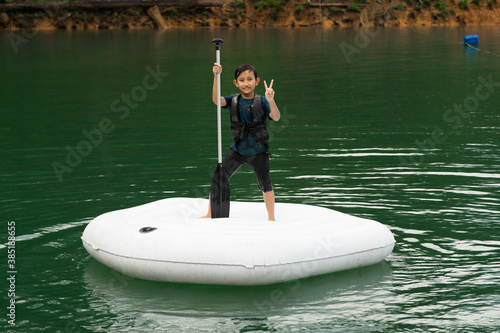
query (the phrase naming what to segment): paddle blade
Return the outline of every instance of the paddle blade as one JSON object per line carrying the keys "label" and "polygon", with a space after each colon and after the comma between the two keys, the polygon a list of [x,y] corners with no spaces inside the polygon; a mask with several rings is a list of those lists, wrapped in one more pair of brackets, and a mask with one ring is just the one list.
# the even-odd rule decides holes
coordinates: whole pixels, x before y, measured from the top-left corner
{"label": "paddle blade", "polygon": [[217,167],[214,173],[212,181],[210,194],[211,206],[211,218],[224,218],[229,217],[230,199],[230,195],[229,180],[222,167],[222,163],[218,163]]}

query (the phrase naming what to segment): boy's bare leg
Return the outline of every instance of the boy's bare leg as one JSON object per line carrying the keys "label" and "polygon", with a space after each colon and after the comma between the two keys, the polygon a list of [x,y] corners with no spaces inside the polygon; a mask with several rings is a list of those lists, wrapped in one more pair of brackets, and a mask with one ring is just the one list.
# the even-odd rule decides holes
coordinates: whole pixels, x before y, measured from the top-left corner
{"label": "boy's bare leg", "polygon": [[266,192],[263,193],[263,194],[266,207],[268,214],[268,220],[271,221],[275,221],[274,211],[275,205],[275,199],[274,190]]}
{"label": "boy's bare leg", "polygon": [[211,204],[210,195],[209,193],[208,207],[208,211],[206,215],[199,217],[202,218],[211,218]]}

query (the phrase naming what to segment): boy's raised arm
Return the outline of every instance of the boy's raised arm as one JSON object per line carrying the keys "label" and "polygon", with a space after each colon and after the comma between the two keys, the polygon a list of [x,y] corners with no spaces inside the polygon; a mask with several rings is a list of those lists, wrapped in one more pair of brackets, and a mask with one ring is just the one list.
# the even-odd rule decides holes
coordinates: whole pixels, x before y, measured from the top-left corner
{"label": "boy's raised arm", "polygon": [[[216,74],[221,74],[222,70],[222,66],[216,63],[215,62],[213,67],[214,79],[213,84],[212,99],[214,104],[217,104],[217,81]],[[227,103],[226,102],[225,98],[221,96],[221,107],[225,107]]]}
{"label": "boy's raised arm", "polygon": [[269,117],[275,121],[279,120],[281,116],[280,112],[274,100],[275,91],[272,88],[274,80],[271,81],[269,86],[267,86],[267,84],[265,80],[264,79],[265,91],[265,96],[270,106],[270,112],[271,110]]}

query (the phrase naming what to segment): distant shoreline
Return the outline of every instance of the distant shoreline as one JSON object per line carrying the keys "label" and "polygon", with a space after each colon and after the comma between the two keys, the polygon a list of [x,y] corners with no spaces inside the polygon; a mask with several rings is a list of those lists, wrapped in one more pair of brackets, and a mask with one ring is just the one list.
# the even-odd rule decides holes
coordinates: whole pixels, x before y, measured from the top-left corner
{"label": "distant shoreline", "polygon": [[302,0],[255,0],[131,0],[99,1],[44,2],[16,2],[0,3],[0,30],[14,31],[19,30],[57,30],[144,29],[192,28],[203,27],[310,27],[314,26],[330,28],[341,27],[406,27],[441,26],[500,26],[500,0],[358,0],[321,2]]}

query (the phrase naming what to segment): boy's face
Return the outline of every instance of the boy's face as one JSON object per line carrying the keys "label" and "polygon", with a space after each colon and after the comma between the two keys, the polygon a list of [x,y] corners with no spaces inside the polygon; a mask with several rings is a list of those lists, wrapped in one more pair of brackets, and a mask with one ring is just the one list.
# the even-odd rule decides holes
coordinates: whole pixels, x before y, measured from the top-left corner
{"label": "boy's face", "polygon": [[249,98],[253,98],[254,91],[260,80],[259,78],[255,78],[254,72],[250,70],[246,70],[246,71],[241,73],[237,78],[237,79],[233,81],[236,87],[238,87],[241,92],[243,97]]}

